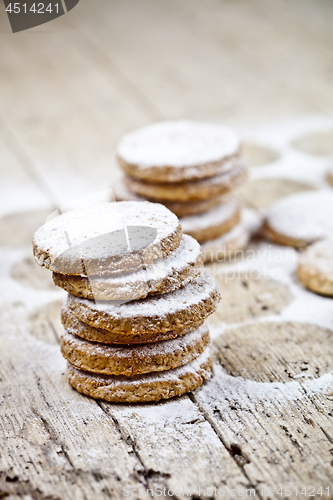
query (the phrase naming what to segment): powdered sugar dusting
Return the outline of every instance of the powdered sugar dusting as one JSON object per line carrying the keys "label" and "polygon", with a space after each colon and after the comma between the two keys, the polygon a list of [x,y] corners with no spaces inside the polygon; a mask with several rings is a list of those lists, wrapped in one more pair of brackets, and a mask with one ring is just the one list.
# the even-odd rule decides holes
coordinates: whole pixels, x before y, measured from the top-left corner
{"label": "powdered sugar dusting", "polygon": [[270,208],[267,214],[267,221],[270,227],[277,232],[292,238],[302,239],[310,243],[319,239],[327,237],[333,237],[333,192],[326,190],[321,191],[300,193],[285,198],[279,201]]}
{"label": "powdered sugar dusting", "polygon": [[237,200],[232,198],[227,201],[203,213],[198,215],[194,215],[181,218],[180,220],[184,233],[191,232],[195,230],[201,230],[205,229],[225,223],[232,218],[239,209],[239,204]]}
{"label": "powdered sugar dusting", "polygon": [[[147,294],[157,288],[160,283],[167,278],[175,282],[175,288],[179,287],[178,280],[181,273],[190,266],[194,266],[200,257],[201,253],[201,249],[199,244],[195,239],[188,235],[183,235],[181,243],[177,249],[164,259],[157,259],[153,265],[135,272],[105,277],[90,277],[89,282],[92,287],[95,297],[98,296],[99,291],[104,294],[111,291],[118,292],[119,296],[127,291],[134,299],[142,297],[144,292]],[[138,292],[138,297],[135,296]]]}
{"label": "powdered sugar dusting", "polygon": [[229,404],[237,404],[241,409],[251,408],[255,410],[256,404],[264,402],[266,407],[272,406],[278,403],[282,405],[292,401],[296,401],[315,394],[326,394],[331,392],[333,387],[333,372],[330,372],[317,379],[306,379],[304,382],[294,381],[284,383],[280,382],[259,382],[245,379],[241,377],[235,377],[228,374],[225,371],[218,363],[214,367],[214,377],[208,385],[201,389],[198,399],[209,404],[210,400],[216,405],[218,401],[225,401]]}
{"label": "powdered sugar dusting", "polygon": [[157,239],[159,240],[176,231],[179,223],[178,218],[165,207],[158,203],[127,201],[129,202],[106,203],[100,204],[86,209],[69,211],[48,221],[36,231],[34,238],[34,245],[47,252],[51,260],[53,260],[62,253],[69,249],[68,238],[72,246],[78,245],[83,242],[98,236],[121,229],[125,226],[146,226],[154,228],[157,232]]}
{"label": "powdered sugar dusting", "polygon": [[74,368],[75,372],[82,375],[83,374],[90,379],[95,381],[99,384],[111,386],[117,389],[117,386],[123,386],[125,382],[128,386],[141,384],[141,382],[156,383],[163,381],[166,382],[170,381],[170,382],[178,380],[181,377],[190,373],[197,374],[200,370],[202,365],[204,365],[210,360],[210,351],[208,346],[200,356],[193,361],[182,366],[167,371],[157,372],[134,376],[129,378],[124,376],[103,375],[83,372]]}
{"label": "powdered sugar dusting", "polygon": [[218,289],[214,279],[207,271],[203,271],[198,277],[184,287],[175,291],[155,297],[148,297],[137,301],[133,301],[122,304],[114,304],[109,301],[102,301],[95,303],[91,300],[76,297],[70,294],[68,296],[67,302],[69,309],[80,307],[80,317],[82,311],[82,321],[85,322],[83,316],[87,314],[91,311],[101,312],[109,316],[111,322],[113,317],[118,319],[125,318],[136,317],[136,316],[145,318],[158,316],[160,318],[168,314],[175,314],[182,310],[186,310],[191,306],[204,302],[217,292]]}
{"label": "powdered sugar dusting", "polygon": [[307,248],[301,255],[299,261],[299,265],[306,267],[307,271],[310,275],[320,274],[328,280],[333,282],[333,240],[324,240],[316,243]]}
{"label": "powdered sugar dusting", "polygon": [[189,121],[166,121],[145,127],[126,135],[121,141],[117,151],[119,156],[127,162],[138,165],[142,168],[153,166],[170,166],[175,167],[194,166],[219,160],[236,153],[239,148],[240,142],[235,132],[229,127],[207,123],[201,123]]}
{"label": "powdered sugar dusting", "polygon": [[244,248],[247,244],[250,238],[250,231],[246,229],[245,225],[241,222],[236,226],[226,233],[219,237],[205,242],[201,245],[204,256],[205,261],[210,259],[210,254],[220,254],[221,258],[223,258],[223,255],[228,255],[229,252],[233,252],[235,250],[240,250]]}
{"label": "powdered sugar dusting", "polygon": [[67,344],[71,344],[78,350],[89,353],[89,356],[96,356],[100,355],[104,357],[116,358],[121,360],[123,358],[134,357],[136,360],[141,359],[148,359],[153,356],[164,355],[171,355],[182,352],[188,347],[199,343],[208,332],[208,327],[204,324],[197,329],[182,336],[170,340],[166,340],[155,343],[130,346],[121,346],[101,344],[82,339],[71,334],[66,331],[63,332],[63,339]]}

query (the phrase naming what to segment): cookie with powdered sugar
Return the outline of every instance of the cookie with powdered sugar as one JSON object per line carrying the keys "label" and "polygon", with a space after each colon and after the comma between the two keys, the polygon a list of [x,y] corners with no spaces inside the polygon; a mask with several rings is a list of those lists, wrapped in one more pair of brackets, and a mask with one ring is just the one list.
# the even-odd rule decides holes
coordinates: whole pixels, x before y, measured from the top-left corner
{"label": "cookie with powdered sugar", "polygon": [[246,228],[242,222],[236,225],[236,226],[226,233],[219,237],[206,242],[201,245],[205,264],[213,261],[222,262],[229,259],[238,252],[243,250],[247,245],[250,239],[251,235],[250,231]]}
{"label": "cookie with powdered sugar", "polygon": [[117,333],[161,333],[169,331],[176,331],[201,320],[212,314],[216,310],[220,297],[219,291],[214,279],[207,271],[203,271],[200,275],[184,287],[163,295],[149,297],[135,301],[128,302],[124,304],[115,304],[111,302],[96,302],[69,294],[67,300],[67,306],[71,313],[80,320],[93,327],[105,329]]}
{"label": "cookie with powdered sugar", "polygon": [[297,274],[300,280],[305,287],[314,292],[324,295],[333,296],[333,240],[324,240],[315,243],[304,250],[300,256],[297,270]]}
{"label": "cookie with powdered sugar", "polygon": [[186,364],[199,357],[208,345],[210,340],[207,326],[203,325],[198,329],[190,332],[183,336],[173,339],[155,343],[131,346],[120,346],[108,345],[87,341],[65,331],[62,335],[60,341],[62,355],[72,365],[81,370],[102,374],[132,376],[147,373],[169,370]]}
{"label": "cookie with powdered sugar", "polygon": [[147,199],[164,201],[183,202],[206,200],[212,197],[217,197],[229,192],[243,183],[247,176],[247,170],[243,160],[237,160],[231,170],[213,177],[197,180],[180,182],[172,184],[164,183],[155,183],[139,180],[130,176],[125,176],[124,180],[129,190]]}
{"label": "cookie with powdered sugar", "polygon": [[130,273],[100,277],[87,277],[67,275],[57,273],[53,273],[53,280],[55,284],[73,295],[89,299],[104,300],[135,300],[146,297],[148,295],[157,295],[170,292],[176,289],[184,286],[200,274],[203,266],[203,259],[199,243],[190,236],[184,234],[182,240],[178,248],[164,259],[160,259],[154,262],[152,266]]}
{"label": "cookie with powdered sugar", "polygon": [[61,311],[61,321],[65,329],[70,333],[79,337],[93,342],[97,342],[105,344],[130,345],[137,344],[142,344],[158,342],[176,338],[200,327],[204,322],[204,318],[199,320],[195,323],[187,325],[182,328],[175,331],[157,332],[153,333],[147,332],[134,333],[122,332],[115,332],[100,328],[95,328],[77,319],[69,310],[65,302]]}
{"label": "cookie with powdered sugar", "polygon": [[246,247],[252,235],[257,234],[262,224],[261,216],[255,211],[248,209],[243,209],[240,222],[228,232],[217,238],[205,242],[201,244],[203,254],[205,263],[217,261],[218,262],[222,262],[230,259],[240,254],[242,255],[242,252]]}
{"label": "cookie with powdered sugar", "polygon": [[125,172],[134,178],[150,182],[160,182],[171,183],[195,180],[214,176],[232,169],[235,161],[239,157],[240,149],[240,141],[234,130],[228,127],[214,124],[182,120],[184,121],[166,121],[144,127],[124,136],[117,149],[117,157],[120,165]]}
{"label": "cookie with powdered sugar", "polygon": [[329,238],[333,236],[333,193],[327,190],[299,193],[285,198],[272,205],[268,211],[263,226],[263,234],[276,243],[291,246],[297,248],[302,248],[321,239]]}
{"label": "cookie with powdered sugar", "polygon": [[36,261],[41,265],[55,272],[65,274],[87,276],[101,276],[124,272],[131,272],[152,264],[154,259],[163,258],[169,255],[179,246],[182,236],[182,230],[178,218],[163,205],[146,202],[119,202],[115,203],[106,203],[83,209],[70,211],[49,220],[35,232],[33,243],[33,250]]}
{"label": "cookie with powdered sugar", "polygon": [[[179,217],[184,217],[199,214],[207,211],[225,201],[229,196],[228,194],[209,198],[202,200],[183,202],[160,200],[155,200],[155,202],[163,204],[176,215]],[[145,198],[133,193],[127,186],[123,178],[114,183],[112,187],[114,196],[117,201],[145,201]]]}
{"label": "cookie with powdered sugar", "polygon": [[208,347],[204,352],[195,360],[180,367],[165,371],[138,375],[131,377],[97,374],[80,370],[74,367],[69,362],[67,369],[67,378],[70,385],[80,392],[96,399],[103,399],[112,402],[146,402],[172,398],[193,390],[202,385],[202,383],[210,378],[213,364]]}
{"label": "cookie with powdered sugar", "polygon": [[241,213],[239,204],[237,200],[231,197],[229,200],[215,207],[204,213],[181,218],[180,220],[183,230],[183,232],[190,235],[201,243],[221,236],[231,230],[240,220]]}

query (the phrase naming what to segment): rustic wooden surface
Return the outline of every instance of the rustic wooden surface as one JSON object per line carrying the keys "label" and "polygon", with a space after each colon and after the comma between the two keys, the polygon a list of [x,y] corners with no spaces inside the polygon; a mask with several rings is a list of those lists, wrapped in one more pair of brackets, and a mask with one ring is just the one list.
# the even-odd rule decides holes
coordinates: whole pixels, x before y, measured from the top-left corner
{"label": "rustic wooden surface", "polygon": [[122,498],[132,488],[131,498],[150,498],[162,490],[162,498],[203,498],[249,496],[274,499],[306,497],[333,498],[333,378],[332,371],[333,301],[304,291],[294,275],[297,253],[255,239],[243,255],[230,262],[207,265],[219,283],[223,299],[216,314],[210,320],[215,362],[213,379],[194,393],[159,404],[135,405],[114,405],[81,396],[67,385],[64,374],[65,365],[59,350],[61,290],[55,290],[49,273],[35,264],[31,256],[31,235],[54,207],[108,186],[119,175],[114,160],[114,148],[123,133],[154,120],[186,117],[226,122],[234,125],[246,138],[245,153],[251,165],[251,182],[239,193],[247,206],[263,211],[270,202],[293,192],[325,186],[324,173],[332,163],[332,100],[333,4],[328,0],[200,0],[101,0],[94,2],[83,0],[65,17],[25,33],[12,35],[1,2],[0,7],[0,355],[0,499],[67,500]]}

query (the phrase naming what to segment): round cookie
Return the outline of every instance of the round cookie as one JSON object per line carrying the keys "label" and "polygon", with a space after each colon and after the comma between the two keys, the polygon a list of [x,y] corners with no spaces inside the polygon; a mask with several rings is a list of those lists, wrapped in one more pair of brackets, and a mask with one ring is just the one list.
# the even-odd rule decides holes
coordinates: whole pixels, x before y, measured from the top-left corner
{"label": "round cookie", "polygon": [[112,402],[140,402],[157,401],[180,395],[193,390],[201,385],[206,380],[210,378],[213,364],[208,347],[197,359],[183,366],[173,369],[165,371],[134,376],[130,377],[95,374],[79,370],[68,363],[67,374],[67,378],[70,385],[80,392],[96,399],[103,399]]}
{"label": "round cookie", "polygon": [[86,277],[66,275],[57,273],[53,273],[53,280],[56,285],[66,290],[67,292],[79,297],[98,300],[135,300],[146,297],[148,295],[157,295],[170,292],[185,285],[194,279],[201,272],[203,265],[203,258],[201,253],[200,244],[190,236],[184,234],[182,240],[177,249],[164,259],[157,260],[152,266],[134,272],[106,277]]}
{"label": "round cookie", "polygon": [[239,138],[231,128],[219,125],[183,120],[185,121],[169,121],[157,123],[142,128],[124,136],[119,145],[117,152],[117,157],[120,165],[127,174],[133,177],[150,182],[161,182],[170,183],[201,179],[217,175],[232,168],[234,158],[238,156],[240,147]]}
{"label": "round cookie", "polygon": [[206,242],[201,245],[205,263],[217,261],[220,262],[230,259],[235,253],[244,249],[248,243],[251,235],[250,231],[246,228],[242,222],[241,222],[228,232],[218,238]]}
{"label": "round cookie", "polygon": [[202,214],[185,217],[180,220],[184,233],[189,234],[201,243],[219,237],[232,229],[240,220],[240,209],[238,201],[231,197],[229,200],[221,204]]}
{"label": "round cookie", "polygon": [[263,234],[277,244],[292,246],[296,248],[302,248],[316,241],[333,235],[333,219],[331,215],[333,212],[333,194],[329,191],[311,191],[290,196],[283,199],[271,206],[267,213],[263,228]]}
{"label": "round cookie", "polygon": [[130,346],[115,346],[89,342],[67,332],[63,332],[60,342],[62,355],[70,364],[81,370],[112,375],[122,375],[130,377],[136,375],[173,369],[186,364],[194,360],[205,350],[209,343],[209,332],[206,325],[202,325],[199,329],[190,332],[183,336],[177,338],[156,343]]}
{"label": "round cookie", "polygon": [[[184,217],[205,212],[225,201],[228,197],[228,195],[221,195],[216,197],[212,197],[204,200],[191,201],[187,202],[178,202],[155,200],[155,202],[162,203],[178,217]],[[131,192],[126,185],[123,179],[121,179],[113,185],[113,193],[116,201],[145,201],[145,198]]]}
{"label": "round cookie", "polygon": [[183,328],[205,318],[214,312],[220,299],[219,291],[214,279],[207,271],[203,271],[200,275],[184,287],[170,293],[138,300],[116,305],[109,302],[101,302],[95,303],[86,299],[79,298],[69,294],[67,300],[67,307],[73,315],[85,323],[96,328],[100,328],[119,333],[123,332],[130,333],[160,333]]}
{"label": "round cookie", "polygon": [[130,272],[151,265],[156,258],[164,258],[179,246],[182,235],[182,231],[178,218],[163,205],[150,203],[151,202],[129,202],[105,203],[84,209],[70,211],[49,220],[35,232],[33,243],[33,249],[35,258],[38,264],[58,273],[86,276],[96,275],[100,276],[123,272]]}
{"label": "round cookie", "polygon": [[327,173],[327,180],[333,187],[333,168],[331,168]]}
{"label": "round cookie", "polygon": [[315,243],[307,248],[300,256],[297,271],[297,275],[304,286],[314,292],[324,295],[333,296],[333,240],[324,240]]}
{"label": "round cookie", "polygon": [[238,160],[230,171],[212,177],[194,181],[182,182],[173,184],[161,183],[150,183],[141,181],[129,176],[125,176],[125,182],[129,190],[143,197],[153,200],[160,200],[163,204],[164,201],[183,202],[206,200],[212,197],[215,198],[222,195],[239,186],[246,178],[247,174],[244,162]]}
{"label": "round cookie", "polygon": [[72,334],[93,342],[97,342],[107,344],[115,344],[124,345],[143,344],[163,341],[176,338],[176,337],[184,335],[190,331],[195,330],[201,326],[204,322],[204,318],[195,323],[186,326],[182,329],[178,329],[177,331],[172,331],[152,333],[146,332],[137,334],[133,334],[124,332],[118,333],[99,328],[95,328],[82,322],[73,315],[70,312],[64,303],[61,312],[61,320],[62,324],[67,331]]}

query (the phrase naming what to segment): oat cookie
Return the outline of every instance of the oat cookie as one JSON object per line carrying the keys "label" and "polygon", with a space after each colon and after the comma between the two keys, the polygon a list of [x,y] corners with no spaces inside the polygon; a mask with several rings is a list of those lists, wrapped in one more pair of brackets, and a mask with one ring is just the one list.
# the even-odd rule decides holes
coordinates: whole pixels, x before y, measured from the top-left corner
{"label": "oat cookie", "polygon": [[292,246],[298,248],[304,247],[318,240],[333,236],[333,219],[331,215],[333,212],[333,194],[329,191],[324,190],[320,191],[314,191],[296,194],[283,199],[271,206],[267,213],[263,228],[263,234],[273,241],[279,244]]}
{"label": "oat cookie", "polygon": [[74,366],[81,370],[112,375],[119,375],[132,376],[147,373],[169,370],[186,364],[197,358],[209,344],[209,332],[206,325],[202,325],[199,329],[192,331],[181,337],[156,343],[130,346],[118,346],[101,344],[84,340],[65,331],[62,335],[60,343],[63,357]]}
{"label": "oat cookie", "polygon": [[130,333],[160,333],[180,329],[197,322],[201,319],[205,318],[215,311],[220,298],[219,291],[214,279],[207,271],[203,271],[198,277],[184,287],[170,293],[138,300],[116,305],[109,302],[101,302],[95,303],[91,300],[79,298],[69,294],[67,300],[67,306],[73,315],[85,323],[96,328],[100,328],[119,333],[123,332]]}
{"label": "oat cookie", "polygon": [[[202,200],[183,202],[178,202],[155,200],[155,202],[163,204],[178,217],[184,217],[205,212],[227,200],[229,196],[228,194]],[[123,179],[121,179],[113,185],[113,193],[117,201],[144,201],[147,199],[138,195],[137,195],[129,190]]]}
{"label": "oat cookie", "polygon": [[333,240],[324,240],[315,243],[304,250],[300,257],[297,270],[297,274],[300,280],[305,287],[317,293],[329,296],[333,296]]}
{"label": "oat cookie", "polygon": [[152,333],[146,332],[134,334],[123,332],[118,333],[99,328],[95,328],[84,323],[71,314],[66,305],[64,303],[61,312],[61,320],[62,324],[67,331],[72,334],[93,342],[97,342],[107,344],[115,344],[124,345],[143,344],[169,340],[185,334],[200,327],[204,322],[204,318],[195,323],[186,326],[181,330]]}
{"label": "oat cookie", "polygon": [[148,295],[157,295],[170,292],[185,285],[194,279],[201,272],[203,265],[203,259],[200,246],[191,236],[183,235],[183,238],[178,248],[164,259],[157,260],[152,266],[130,273],[100,277],[86,277],[66,275],[57,273],[53,273],[53,280],[56,285],[64,289],[68,292],[76,296],[90,299],[103,300],[135,300],[146,297]]}
{"label": "oat cookie", "polygon": [[251,234],[242,221],[239,224],[223,235],[219,237],[206,242],[201,245],[205,263],[216,261],[221,262],[229,259],[239,251],[243,250],[247,245],[250,239]]}
{"label": "oat cookie", "polygon": [[202,214],[185,217],[180,220],[184,233],[190,234],[192,236],[201,243],[219,237],[232,229],[240,220],[240,209],[238,201],[231,197],[229,200],[221,204]]}
{"label": "oat cookie", "polygon": [[234,159],[239,155],[240,143],[238,136],[231,128],[219,125],[189,121],[165,121],[144,127],[125,136],[120,143],[117,152],[119,164],[127,174],[133,177],[150,182],[160,182],[173,183],[210,177],[227,171],[232,168]]}
{"label": "oat cookie", "polygon": [[220,196],[239,186],[246,178],[246,168],[243,160],[238,160],[230,171],[212,177],[194,181],[181,182],[172,184],[162,183],[150,183],[135,179],[134,177],[126,176],[125,181],[129,190],[143,197],[153,200],[169,201],[186,202],[204,200],[214,197]]}
{"label": "oat cookie", "polygon": [[86,276],[96,275],[100,276],[123,272],[130,272],[152,264],[154,259],[166,257],[179,246],[182,235],[181,227],[177,217],[163,205],[146,202],[120,202],[118,203],[106,203],[80,210],[70,211],[48,221],[36,231],[33,241],[33,249],[35,258],[40,265],[59,273]]}
{"label": "oat cookie", "polygon": [[180,395],[193,390],[201,385],[206,380],[210,378],[213,363],[209,351],[208,347],[197,359],[183,366],[165,371],[131,377],[118,376],[95,374],[79,370],[68,363],[67,373],[68,383],[80,392],[97,399],[103,399],[112,402],[140,402],[157,401]]}

